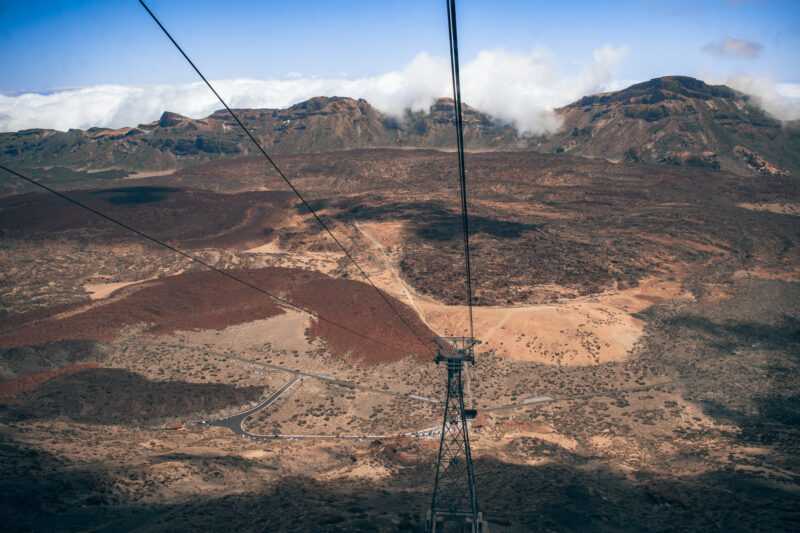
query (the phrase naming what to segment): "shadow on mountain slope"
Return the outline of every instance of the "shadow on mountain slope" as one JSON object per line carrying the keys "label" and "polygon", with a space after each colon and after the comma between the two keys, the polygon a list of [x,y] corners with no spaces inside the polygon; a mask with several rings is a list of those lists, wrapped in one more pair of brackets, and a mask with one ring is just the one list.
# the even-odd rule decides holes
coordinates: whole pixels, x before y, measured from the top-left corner
{"label": "shadow on mountain slope", "polygon": [[[76,465],[6,437],[0,444],[9,461],[4,461],[0,495],[0,513],[9,531],[80,531],[84,530],[121,531],[172,531],[176,530],[215,531],[420,531],[419,522],[429,503],[430,467],[427,463],[401,469],[396,475],[381,482],[353,478],[324,482],[301,476],[286,477],[257,493],[235,494],[218,497],[199,497],[178,503],[137,503],[123,497],[112,475],[96,465]],[[628,532],[641,531],[788,531],[797,526],[800,497],[792,487],[769,483],[747,474],[716,472],[696,477],[668,479],[642,474],[629,479],[603,467],[558,463],[529,466],[479,458],[475,464],[480,502],[496,531]],[[214,469],[242,467],[209,460]]]}
{"label": "shadow on mountain slope", "polygon": [[180,192],[180,189],[168,187],[150,186],[140,186],[138,187],[122,187],[100,190],[92,192],[93,195],[103,199],[107,202],[118,205],[131,204],[158,203],[165,200],[170,193],[175,193]]}
{"label": "shadow on mountain slope", "polygon": [[[462,230],[460,213],[452,211],[439,202],[394,202],[378,205],[357,205],[349,208],[337,217],[343,220],[368,221],[391,221],[400,220],[409,222],[411,230],[420,238],[429,241],[450,241],[461,237]],[[470,234],[484,234],[500,239],[518,239],[524,232],[539,230],[542,225],[516,222],[472,214],[470,218]]]}
{"label": "shadow on mountain slope", "polygon": [[0,405],[0,417],[10,421],[65,418],[78,422],[97,424],[152,424],[162,419],[176,417],[186,417],[194,414],[213,411],[254,401],[261,397],[263,390],[259,387],[237,387],[225,384],[190,383],[178,381],[153,381],[126,370],[111,368],[89,368],[77,373],[58,377],[47,382],[34,391],[14,401]]}

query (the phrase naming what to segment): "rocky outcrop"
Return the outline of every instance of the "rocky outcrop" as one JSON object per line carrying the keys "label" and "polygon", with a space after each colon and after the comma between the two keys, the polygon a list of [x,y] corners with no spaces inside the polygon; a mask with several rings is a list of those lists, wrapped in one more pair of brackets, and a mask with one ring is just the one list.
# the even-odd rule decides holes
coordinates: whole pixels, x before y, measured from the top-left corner
{"label": "rocky outcrop", "polygon": [[755,106],[748,96],[723,85],[709,85],[700,80],[683,76],[668,76],[637,84],[620,91],[588,96],[558,110],[564,122],[563,130],[543,141],[540,150],[618,160],[698,167],[744,174],[778,174],[787,172],[785,168],[800,169],[800,144],[796,130],[789,124],[783,124]]}

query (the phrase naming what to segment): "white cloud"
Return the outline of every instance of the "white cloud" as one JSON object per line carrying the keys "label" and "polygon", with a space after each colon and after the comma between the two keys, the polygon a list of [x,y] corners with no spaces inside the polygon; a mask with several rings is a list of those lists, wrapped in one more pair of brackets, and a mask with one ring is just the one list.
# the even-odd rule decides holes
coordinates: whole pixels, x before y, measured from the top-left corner
{"label": "white cloud", "polygon": [[778,83],[775,85],[777,93],[785,98],[791,98],[800,99],[800,83]]}
{"label": "white cloud", "polygon": [[733,38],[729,37],[721,40],[708,43],[701,50],[705,52],[718,57],[727,57],[741,59],[756,59],[761,53],[763,46],[759,43],[743,39]]}
{"label": "white cloud", "polygon": [[778,83],[768,79],[745,76],[738,76],[727,79],[726,84],[735,89],[752,96],[757,104],[773,116],[784,121],[800,119],[800,84]]}
{"label": "white cloud", "polygon": [[560,120],[553,110],[588,94],[604,90],[612,78],[613,70],[626,54],[627,49],[607,46],[594,51],[592,62],[575,76],[564,76],[557,67],[557,61],[545,50],[536,50],[528,54],[516,54],[500,50],[482,52],[462,70],[463,94],[464,101],[503,120],[513,123],[522,131],[533,133],[543,133],[556,130],[560,125]]}
{"label": "white cloud", "polygon": [[[465,102],[532,133],[548,132],[558,128],[559,122],[553,110],[586,94],[606,89],[612,81],[613,71],[626,54],[628,49],[605,46],[594,51],[591,60],[576,74],[563,73],[555,57],[545,50],[517,53],[500,50],[483,51],[462,67],[462,89]],[[137,86],[101,85],[44,94],[29,93],[12,96],[0,95],[0,132],[37,127],[57,129],[130,126],[156,120],[165,109],[201,119],[221,107],[205,86],[199,82],[179,85]],[[366,99],[381,111],[397,115],[409,108],[416,110],[427,109],[436,98],[451,95],[448,59],[421,53],[402,69],[371,77],[359,78],[315,78],[293,73],[284,79],[270,80],[235,79],[214,81],[215,86],[232,107],[285,107],[314,96],[348,96]]]}

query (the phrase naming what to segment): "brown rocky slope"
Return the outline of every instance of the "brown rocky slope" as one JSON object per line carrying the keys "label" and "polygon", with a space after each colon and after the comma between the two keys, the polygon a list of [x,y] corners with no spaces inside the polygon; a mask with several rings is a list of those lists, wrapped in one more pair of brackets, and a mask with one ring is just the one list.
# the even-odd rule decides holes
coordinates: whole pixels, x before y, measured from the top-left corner
{"label": "brown rocky slope", "polygon": [[751,97],[722,85],[709,85],[699,80],[682,76],[668,76],[637,84],[621,91],[588,96],[557,111],[565,120],[561,131],[544,142],[539,149],[546,151],[567,152],[583,156],[720,169],[743,175],[754,174],[787,175],[800,167],[800,130],[769,115],[755,105]]}
{"label": "brown rocky slope", "polygon": [[[781,122],[757,107],[749,96],[722,85],[709,85],[697,79],[681,76],[670,76],[639,83],[621,91],[587,96],[556,111],[563,119],[562,129],[546,137],[527,135],[487,114],[465,105],[464,111],[466,147],[471,150],[530,150],[548,153],[568,153],[588,157],[721,169],[742,175],[776,175],[797,174],[800,167],[800,129],[795,122]],[[35,168],[41,177],[51,176],[61,184],[89,179],[116,178],[137,171],[168,171],[205,161],[257,153],[251,142],[224,109],[202,119],[194,119],[166,111],[158,121],[120,129],[96,128],[63,132],[39,129],[0,134],[0,159],[14,167]],[[452,100],[439,98],[426,112],[406,111],[400,118],[382,113],[364,100],[340,97],[316,97],[284,109],[237,109],[244,124],[271,154],[295,154],[382,147],[454,148]]]}

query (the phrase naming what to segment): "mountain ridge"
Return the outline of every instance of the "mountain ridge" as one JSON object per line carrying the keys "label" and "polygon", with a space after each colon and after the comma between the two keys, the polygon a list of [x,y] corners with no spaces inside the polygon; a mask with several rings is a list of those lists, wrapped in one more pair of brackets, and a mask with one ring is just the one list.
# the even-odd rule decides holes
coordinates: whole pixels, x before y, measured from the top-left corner
{"label": "mountain ridge", "polygon": [[[554,134],[536,136],[520,133],[516,128],[470,106],[464,106],[465,143],[471,150],[529,150],[637,162],[701,167],[749,175],[797,173],[800,168],[800,129],[795,125],[782,123],[756,106],[750,97],[723,85],[711,85],[687,76],[666,76],[635,84],[619,91],[589,95],[556,110],[564,125]],[[74,129],[63,132],[38,128],[0,134],[0,157],[26,167],[64,167],[75,170],[100,171],[113,168],[133,171],[177,169],[195,162],[255,153],[253,145],[225,110],[219,110],[204,118],[194,119],[166,110],[158,120],[133,127]],[[317,96],[283,109],[235,109],[244,124],[268,151],[279,155],[364,148],[398,147],[451,149],[454,145],[452,99],[438,98],[427,111],[406,111],[400,118],[380,112],[364,99],[334,96]]]}
{"label": "mountain ridge", "polygon": [[666,76],[633,85],[620,91],[587,96],[557,110],[564,122],[560,131],[546,140],[541,148],[546,151],[567,152],[582,156],[654,163],[703,167],[743,174],[789,174],[800,168],[800,134],[794,125],[777,120],[755,104],[750,96],[723,85],[710,85],[696,79],[684,76]]}

